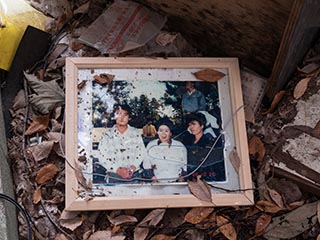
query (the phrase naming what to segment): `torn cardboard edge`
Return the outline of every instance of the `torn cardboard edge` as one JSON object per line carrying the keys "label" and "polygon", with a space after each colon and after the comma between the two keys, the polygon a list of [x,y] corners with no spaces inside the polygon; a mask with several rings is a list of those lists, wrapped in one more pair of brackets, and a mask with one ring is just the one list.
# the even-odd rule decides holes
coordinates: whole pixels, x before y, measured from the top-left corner
{"label": "torn cardboard edge", "polygon": [[86,44],[99,50],[103,54],[109,53],[116,54],[134,49],[144,45],[156,35],[160,32],[161,28],[165,25],[167,18],[159,14],[148,9],[141,4],[129,1],[116,0],[105,12],[96,19],[80,37],[79,40]]}

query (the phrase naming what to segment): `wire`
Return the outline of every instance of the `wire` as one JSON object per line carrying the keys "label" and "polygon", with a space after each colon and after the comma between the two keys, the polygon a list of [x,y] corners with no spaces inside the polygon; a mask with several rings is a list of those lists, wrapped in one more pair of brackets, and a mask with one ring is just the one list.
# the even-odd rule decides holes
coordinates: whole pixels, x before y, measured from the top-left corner
{"label": "wire", "polygon": [[[181,177],[188,177],[190,176],[200,169],[206,161],[210,155],[218,141],[222,136],[223,135],[223,131],[222,130],[211,147],[204,159],[193,171],[186,175]],[[232,116],[225,124],[223,129],[226,129],[227,127],[233,119],[236,114],[245,106],[243,105],[241,105],[232,115]]]}
{"label": "wire", "polygon": [[[152,182],[152,180],[151,179],[135,177],[129,179],[125,179],[112,176],[110,176],[107,174],[92,173],[83,171],[78,169],[74,167],[66,157],[65,153],[60,140],[59,143],[60,149],[67,163],[73,170],[81,173],[87,175],[96,176],[100,176],[111,179],[123,182],[131,182],[139,180],[141,181],[145,181]],[[210,149],[206,155],[203,161],[199,163],[199,165],[191,172],[185,175],[184,175],[180,177],[186,178],[190,176],[200,169],[209,157],[215,146],[223,134],[222,130],[219,135],[218,135]],[[252,188],[244,189],[228,189],[220,187],[216,187],[212,185],[209,185],[215,188],[229,192],[247,191],[252,190],[256,190]],[[232,117],[224,124],[224,128],[222,129],[226,129],[229,124],[230,124],[234,117],[244,106],[245,105],[241,105],[232,115]],[[60,131],[61,135],[62,134],[63,128],[65,121],[65,114],[64,112],[62,123],[62,127]],[[162,178],[159,180],[170,180],[174,181],[178,179],[176,178]]]}
{"label": "wire", "polygon": [[21,212],[24,219],[27,225],[28,235],[28,240],[32,240],[32,230],[30,217],[20,204],[17,201],[10,197],[4,194],[0,193],[0,198],[5,200],[11,203],[12,204]]}

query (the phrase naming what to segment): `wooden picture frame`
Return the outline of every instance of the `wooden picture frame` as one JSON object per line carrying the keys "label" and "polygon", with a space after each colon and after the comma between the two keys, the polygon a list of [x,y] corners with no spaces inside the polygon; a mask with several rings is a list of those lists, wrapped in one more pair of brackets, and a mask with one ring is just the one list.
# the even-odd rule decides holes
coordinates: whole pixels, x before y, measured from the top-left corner
{"label": "wooden picture frame", "polygon": [[[66,210],[72,211],[93,210],[185,207],[253,205],[254,204],[242,95],[238,60],[234,58],[108,58],[66,58],[66,193]],[[223,156],[223,169],[225,176],[218,178],[219,174],[204,167],[202,172],[197,172],[202,166],[196,166],[194,171],[189,174],[189,161],[186,165],[186,175],[182,175],[183,169],[176,181],[157,181],[157,166],[152,165],[152,180],[141,183],[119,183],[111,184],[109,180],[111,175],[109,170],[98,174],[96,166],[100,166],[105,161],[110,170],[107,160],[98,146],[98,150],[93,146],[97,143],[103,145],[106,140],[96,136],[96,126],[100,126],[107,115],[110,101],[113,108],[120,101],[134,105],[139,99],[132,96],[147,95],[156,99],[157,107],[151,107],[145,117],[141,117],[141,108],[136,107],[136,116],[130,118],[141,131],[146,149],[148,134],[140,129],[142,124],[151,119],[152,124],[156,126],[156,122],[148,114],[156,108],[156,114],[154,118],[162,119],[164,114],[172,114],[177,129],[184,127],[184,134],[191,134],[189,116],[195,115],[179,108],[179,102],[183,96],[184,82],[191,82],[201,88],[207,101],[207,111],[213,114],[213,106],[218,107],[219,130],[214,139],[220,139]],[[203,201],[191,193],[187,183],[196,175],[202,175],[202,179],[208,182],[211,189],[212,201]],[[230,154],[237,155],[239,167],[230,161]],[[112,96],[109,100],[101,100],[102,96]],[[111,144],[107,148],[112,150],[115,145]],[[174,89],[171,97],[168,89]],[[218,149],[214,143],[210,149]],[[140,166],[146,166],[144,161]],[[216,96],[212,92],[215,88]],[[171,109],[169,113],[165,107]],[[117,168],[116,173],[121,175]],[[111,124],[111,119],[106,121]],[[187,148],[189,160],[189,148]],[[137,89],[142,92],[137,93]]]}

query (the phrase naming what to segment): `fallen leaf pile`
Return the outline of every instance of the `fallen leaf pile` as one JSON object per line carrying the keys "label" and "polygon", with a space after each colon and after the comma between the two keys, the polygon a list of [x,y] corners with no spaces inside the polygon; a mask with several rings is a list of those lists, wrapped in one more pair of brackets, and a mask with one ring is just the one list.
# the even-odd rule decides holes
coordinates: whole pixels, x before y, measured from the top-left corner
{"label": "fallen leaf pile", "polygon": [[[69,212],[65,211],[65,177],[64,138],[64,80],[63,69],[65,56],[99,56],[98,51],[77,42],[76,26],[92,21],[103,11],[105,5],[93,4],[89,1],[80,1],[85,4],[72,5],[72,1],[64,0],[59,3],[66,7],[63,11],[59,8],[55,8],[55,18],[51,24],[51,31],[58,33],[67,22],[72,20],[70,30],[60,43],[56,43],[48,56],[48,64],[32,73],[25,73],[26,88],[19,92],[11,109],[12,117],[11,130],[12,136],[8,141],[8,153],[11,163],[17,201],[26,209],[31,219],[34,239],[64,240],[68,239],[91,240],[110,239],[114,240],[131,239],[139,240],[208,239],[309,239],[319,239],[320,227],[319,223],[320,205],[317,197],[304,191],[294,182],[273,176],[268,164],[268,157],[272,154],[271,150],[281,133],[280,127],[274,127],[276,121],[272,121],[264,114],[260,114],[263,127],[249,135],[249,150],[255,187],[255,205],[248,207],[214,207],[163,209],[153,209]],[[283,90],[276,95],[269,109],[265,111],[269,116],[282,109],[281,102],[286,94],[290,94],[295,101],[306,96],[311,83],[316,79],[317,67],[298,69],[305,75],[290,92]],[[212,202],[211,186],[199,178],[197,182],[189,182],[188,186],[191,193],[202,201]],[[226,74],[209,69],[194,73],[201,80],[212,82],[222,79]],[[86,189],[90,189],[91,183],[83,176],[80,162],[86,162],[86,157],[74,161],[78,182]],[[94,79],[100,84],[108,84],[114,79],[113,75],[99,74]],[[19,215],[19,234],[21,239],[27,239],[27,229],[23,218]],[[235,150],[229,156],[234,168],[238,171],[242,161]],[[167,35],[157,39],[164,45],[172,41],[175,35]],[[36,1],[31,1],[41,10],[45,10],[44,6]],[[312,130],[319,135],[320,123]],[[84,80],[78,87],[80,91],[87,84]],[[265,181],[261,183],[258,176],[262,176]]]}

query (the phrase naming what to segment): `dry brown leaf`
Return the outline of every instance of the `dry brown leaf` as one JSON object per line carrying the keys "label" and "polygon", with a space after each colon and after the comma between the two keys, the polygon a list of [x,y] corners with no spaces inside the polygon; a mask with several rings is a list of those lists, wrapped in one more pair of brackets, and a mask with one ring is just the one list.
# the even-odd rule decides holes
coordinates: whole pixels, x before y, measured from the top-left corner
{"label": "dry brown leaf", "polygon": [[212,202],[211,188],[210,187],[206,182],[201,180],[201,175],[197,176],[197,181],[195,182],[189,181],[188,184],[189,189],[192,194],[199,199],[203,201],[210,202]]}
{"label": "dry brown leaf", "polygon": [[216,213],[214,212],[208,216],[204,221],[200,223],[201,229],[210,229],[208,228],[212,229],[216,227],[217,226],[216,219]]}
{"label": "dry brown leaf", "polygon": [[282,90],[278,92],[275,96],[272,102],[270,107],[267,111],[262,113],[263,114],[273,113],[273,112],[278,104],[282,99],[285,94],[285,92],[286,91]]}
{"label": "dry brown leaf", "polygon": [[94,233],[90,236],[88,240],[104,240],[111,239],[111,233],[112,235],[111,231],[105,230],[103,231],[98,231]]}
{"label": "dry brown leaf", "polygon": [[120,210],[113,210],[110,214],[109,216],[112,218],[114,218],[120,215],[122,211]]}
{"label": "dry brown leaf", "polygon": [[[54,109],[59,106],[63,105],[65,101],[65,96],[64,91],[55,80],[50,81],[46,82],[40,80],[32,74],[28,74],[24,72],[26,78],[30,87],[34,93],[29,96],[29,101],[33,108],[41,114],[45,115],[50,113]],[[64,58],[63,65],[66,63]]]}
{"label": "dry brown leaf", "polygon": [[43,115],[45,116],[40,116],[33,120],[33,121],[28,128],[25,133],[25,135],[31,135],[38,132],[45,131],[43,130],[47,129],[49,122],[49,115]]}
{"label": "dry brown leaf", "polygon": [[298,202],[302,199],[303,195],[298,185],[295,183],[289,180],[283,178],[281,179],[273,179],[272,184],[272,189],[276,190],[282,196],[285,207],[287,205],[289,205],[294,202]]}
{"label": "dry brown leaf", "polygon": [[154,236],[150,239],[153,240],[171,240],[175,239],[175,236],[170,236],[162,234],[159,234]]}
{"label": "dry brown leaf", "polygon": [[237,149],[234,149],[230,152],[229,157],[230,161],[232,165],[236,171],[238,173],[239,173],[240,165],[241,163],[240,158],[236,150]]}
{"label": "dry brown leaf", "polygon": [[47,203],[54,204],[56,205],[63,202],[64,200],[64,196],[61,192],[61,194],[56,195],[51,199],[44,201]]}
{"label": "dry brown leaf", "polygon": [[72,41],[71,45],[71,49],[75,52],[76,52],[83,48],[84,44],[79,41],[75,40],[73,41]]}
{"label": "dry brown leaf", "polygon": [[39,69],[37,72],[37,77],[41,80],[43,81],[45,76],[45,70],[43,69]]}
{"label": "dry brown leaf", "polygon": [[201,222],[209,216],[214,210],[214,208],[210,207],[197,207],[193,208],[186,214],[184,219],[185,221],[193,224],[197,224]]}
{"label": "dry brown leaf", "polygon": [[302,206],[302,204],[303,206],[305,202],[306,201],[303,200],[299,201],[293,202],[288,205],[286,205],[286,209],[289,210],[290,210],[290,211]]}
{"label": "dry brown leaf", "polygon": [[92,200],[95,198],[92,196],[86,195],[83,200],[87,202]]}
{"label": "dry brown leaf", "polygon": [[50,141],[54,141],[56,143],[60,141],[64,140],[64,134],[59,132],[49,132],[45,134],[45,137]]}
{"label": "dry brown leaf", "polygon": [[146,239],[146,236],[147,238],[149,232],[149,228],[141,226],[138,225],[135,229],[134,232],[134,240],[142,240]]}
{"label": "dry brown leaf", "polygon": [[71,230],[72,231],[73,231],[78,227],[82,225],[83,221],[84,220],[80,217],[75,217],[77,218],[68,219],[64,219],[60,220],[60,225],[66,228]]}
{"label": "dry brown leaf", "polygon": [[253,216],[259,212],[259,208],[258,210],[255,206],[254,206],[250,207],[250,208],[246,213],[245,217],[246,219],[252,216]]}
{"label": "dry brown leaf", "polygon": [[134,231],[134,239],[137,240],[144,240],[147,236],[149,232],[149,228],[145,227],[148,226],[154,226],[158,224],[162,219],[165,213],[166,209],[156,209],[154,210],[153,210],[137,225]]}
{"label": "dry brown leaf", "polygon": [[293,239],[302,233],[311,228],[316,224],[317,220],[316,212],[317,210],[317,202],[312,202],[304,205],[292,211],[273,218],[272,221],[264,232],[263,236],[268,239]]}
{"label": "dry brown leaf", "polygon": [[314,129],[314,133],[319,136],[320,136],[320,120],[319,120],[316,125]]}
{"label": "dry brown leaf", "polygon": [[50,132],[46,134],[46,136],[50,141],[54,141],[53,149],[56,153],[58,155],[62,157],[65,157],[65,135],[63,133],[57,132]]}
{"label": "dry brown leaf", "polygon": [[272,219],[272,216],[267,214],[262,214],[258,219],[256,223],[255,232],[256,235],[258,235],[262,233],[268,226],[270,223]]}
{"label": "dry brown leaf", "polygon": [[29,148],[28,149],[32,154],[33,157],[35,161],[39,161],[48,157],[52,150],[54,143],[53,141],[45,141]]}
{"label": "dry brown leaf", "polygon": [[212,239],[216,239],[216,236],[221,233],[220,229],[219,228],[217,229],[211,233],[211,235]]}
{"label": "dry brown leaf", "polygon": [[55,22],[55,25],[56,31],[60,31],[63,27],[63,25],[64,27],[66,23],[67,25],[68,19],[66,14],[63,14],[57,18]]}
{"label": "dry brown leaf", "polygon": [[249,144],[249,154],[255,156],[257,156],[257,161],[261,162],[263,159],[265,155],[265,151],[266,152],[264,144],[259,137],[255,136],[254,136],[250,139]]}
{"label": "dry brown leaf", "polygon": [[[57,120],[62,114],[62,110],[63,110],[61,106],[57,106],[54,110],[52,116],[51,120],[52,119],[53,119]],[[55,132],[52,130],[51,130],[51,131]]]}
{"label": "dry brown leaf", "polygon": [[116,225],[114,226],[113,226],[111,231],[113,235],[114,234],[119,233],[121,229],[121,226],[120,225]]}
{"label": "dry brown leaf", "polygon": [[284,205],[282,197],[278,192],[272,189],[268,188],[267,189],[268,191],[270,196],[274,203],[276,203],[279,207],[283,209],[285,208]]}
{"label": "dry brown leaf", "polygon": [[12,106],[12,108],[14,111],[18,111],[17,110],[25,107],[26,105],[26,101],[25,97],[24,90],[20,90],[16,96],[14,100],[14,102]]}
{"label": "dry brown leaf", "polygon": [[125,223],[134,223],[138,221],[136,217],[128,215],[121,215],[113,218],[107,215],[108,219],[109,220],[111,224],[115,225],[119,225]]}
{"label": "dry brown leaf", "polygon": [[82,80],[78,85],[77,87],[79,91],[80,90],[84,87],[86,86],[87,80]]}
{"label": "dry brown leaf", "polygon": [[109,74],[103,73],[105,74],[95,75],[94,77],[94,81],[102,85],[109,84],[112,82],[115,76],[111,74]]}
{"label": "dry brown leaf", "polygon": [[219,215],[217,215],[217,223],[221,232],[227,239],[232,240],[237,240],[237,234],[235,229],[232,224],[226,217]]}
{"label": "dry brown leaf", "polygon": [[34,204],[38,204],[41,200],[42,196],[41,198],[41,187],[37,187],[33,195],[33,202]]}
{"label": "dry brown leaf", "polygon": [[89,230],[85,232],[82,237],[83,240],[88,240],[88,239],[92,233],[92,230]]}
{"label": "dry brown leaf", "polygon": [[258,201],[255,206],[261,211],[269,213],[276,213],[282,210],[284,210],[275,204],[271,202],[262,200],[260,201]]}
{"label": "dry brown leaf", "polygon": [[[269,192],[266,187],[263,189],[261,189],[261,195],[262,193],[261,198],[262,199],[266,201],[273,202],[273,201],[270,196]],[[261,181],[263,181],[262,179]]]}
{"label": "dry brown leaf", "polygon": [[82,212],[74,211],[67,211],[64,209],[61,214],[59,220],[65,219],[64,220],[75,218]]}
{"label": "dry brown leaf", "polygon": [[110,240],[124,240],[127,238],[121,234],[118,235],[112,236]]}
{"label": "dry brown leaf", "polygon": [[311,78],[309,77],[310,78],[305,78],[300,81],[299,81],[294,90],[293,95],[295,99],[300,99],[298,98],[302,97],[306,90],[308,86],[308,84]]}
{"label": "dry brown leaf", "polygon": [[68,239],[64,234],[60,233],[58,234],[57,234],[54,240],[68,240]]}
{"label": "dry brown leaf", "polygon": [[143,224],[149,222],[149,226],[154,226],[158,224],[162,219],[166,211],[166,209],[157,209],[153,210],[142,220],[140,224]]}
{"label": "dry brown leaf", "polygon": [[65,156],[65,149],[64,151],[65,147],[64,137],[63,135],[63,140],[60,146],[60,143],[56,143],[53,145],[53,149],[56,153],[58,156],[59,154],[59,156],[64,158]]}
{"label": "dry brown leaf", "polygon": [[127,209],[123,210],[123,213],[126,215],[135,215],[135,214],[137,210],[138,209]]}
{"label": "dry brown leaf", "polygon": [[193,73],[196,77],[198,79],[203,80],[209,82],[216,82],[225,76],[225,74],[221,72],[211,69],[205,69],[197,72]]}
{"label": "dry brown leaf", "polygon": [[57,165],[52,164],[48,164],[44,166],[37,172],[36,179],[37,184],[42,184],[52,179],[59,171],[59,169],[55,166]]}
{"label": "dry brown leaf", "polygon": [[301,72],[302,72],[306,74],[310,74],[311,73],[319,68],[319,64],[315,62],[311,62],[313,63],[310,63],[306,65],[302,68],[296,68]]}
{"label": "dry brown leaf", "polygon": [[205,234],[206,236],[205,232],[200,230],[191,228],[192,229],[189,229],[182,234],[182,237],[179,233],[179,237],[176,239],[182,239],[186,240],[184,239],[191,240],[202,240],[206,239]]}
{"label": "dry brown leaf", "polygon": [[57,120],[53,119],[50,119],[51,129],[52,132],[58,132],[60,131],[62,127],[61,122],[60,124]]}
{"label": "dry brown leaf", "polygon": [[184,218],[187,212],[188,212],[186,208],[181,208],[177,209],[167,209],[166,213],[163,219],[163,221],[165,224],[166,225],[175,228],[179,226],[184,223]]}
{"label": "dry brown leaf", "polygon": [[89,190],[89,187],[86,179],[83,174],[83,169],[80,164],[79,165],[77,161],[74,161],[74,167],[75,169],[74,170],[76,175],[77,181],[78,179],[79,184],[87,190]]}
{"label": "dry brown leaf", "polygon": [[82,13],[81,14],[87,13],[89,11],[90,3],[92,2],[88,1],[87,3],[83,4],[75,10],[73,12],[74,16],[76,14]]}

